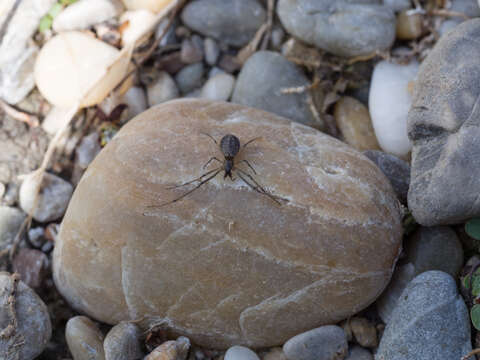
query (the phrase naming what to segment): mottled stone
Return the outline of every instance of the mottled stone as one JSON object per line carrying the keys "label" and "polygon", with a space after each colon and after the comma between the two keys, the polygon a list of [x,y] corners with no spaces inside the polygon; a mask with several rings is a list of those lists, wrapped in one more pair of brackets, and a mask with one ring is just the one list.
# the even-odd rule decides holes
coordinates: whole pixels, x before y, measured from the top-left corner
{"label": "mottled stone", "polygon": [[480,149],[478,142],[480,132],[480,44],[476,40],[480,35],[480,19],[472,19],[461,24],[440,39],[421,65],[413,97],[413,101],[408,120],[408,134],[413,144],[411,170],[411,181],[408,197],[409,208],[417,222],[425,226],[442,225],[459,223],[471,218],[480,216],[480,201],[479,203],[480,184],[477,180],[480,175]]}
{"label": "mottled stone", "polygon": [[309,82],[302,69],[286,59],[281,55],[277,53],[268,51],[259,51],[250,57],[243,67],[238,77],[232,98],[232,102],[268,111],[306,125],[315,126],[321,126],[316,122],[308,103],[308,92],[298,93],[284,93],[285,89],[307,86]]}
{"label": "mottled stone", "polygon": [[314,329],[298,335],[288,340],[283,347],[284,352],[288,360],[340,360],[344,358],[348,351],[348,345],[345,333],[343,329],[334,325],[329,325]]}
{"label": "mottled stone", "polygon": [[35,249],[23,248],[19,250],[12,263],[13,271],[19,274],[22,281],[31,288],[39,288],[42,284],[46,274],[49,263],[48,258],[43,252]]}
{"label": "mottled stone", "polygon": [[134,360],[143,358],[144,354],[142,348],[142,331],[135,323],[121,322],[110,330],[105,338],[103,345],[106,360]]}
{"label": "mottled stone", "polygon": [[188,338],[184,337],[180,337],[175,341],[168,341],[163,343],[154,349],[149,355],[145,357],[145,360],[185,360],[187,356],[190,346],[190,342]]}
{"label": "mottled stone", "polygon": [[249,42],[259,28],[266,20],[266,13],[262,6],[255,0],[204,0],[200,1],[196,0],[188,3],[182,12],[181,17],[183,22],[192,29],[206,36],[209,36],[227,44],[235,46],[242,46]]}
{"label": "mottled stone", "polygon": [[388,49],[392,44],[395,38],[395,16],[391,9],[382,5],[365,3],[365,1],[345,0],[338,0],[333,2],[329,0],[278,0],[277,13],[283,25],[288,32],[306,42],[339,56],[351,57],[371,54],[378,50]]}
{"label": "mottled stone", "polygon": [[103,343],[104,337],[102,333],[98,328],[94,322],[87,317],[83,316],[77,316],[72,318],[66,323],[65,336],[68,347],[72,355],[75,360],[105,360],[105,355],[103,347]]}
{"label": "mottled stone", "polygon": [[468,311],[462,298],[458,293],[455,281],[450,275],[439,271],[428,271],[418,276],[412,280],[402,294],[393,313],[390,321],[385,328],[375,359],[380,360],[417,360],[460,359],[471,350],[470,327],[470,321]]}
{"label": "mottled stone", "polygon": [[[122,320],[145,318],[142,327],[159,323],[205,347],[224,348],[240,344],[252,347],[279,345],[300,332],[344,319],[371,304],[390,280],[393,265],[400,251],[402,231],[399,205],[387,179],[372,162],[349,146],[316,130],[263,111],[229,103],[200,100],[175,100],[150,109],[126,124],[90,165],[75,191],[63,222],[54,250],[54,277],[57,287],[73,307],[101,321],[115,324]],[[206,132],[218,140],[227,133],[236,134],[242,143],[260,136],[236,157],[237,165],[249,172],[247,165],[237,162],[247,158],[257,172],[255,179],[269,192],[284,199],[281,205],[251,189],[235,173],[235,181],[224,180],[221,174],[178,202],[157,207],[185,193],[184,189],[168,190],[167,185],[182,183],[203,174],[202,166],[212,156],[219,156],[215,143],[201,132]]]}
{"label": "mottled stone", "polygon": [[[51,336],[52,329],[47,307],[34,291],[13,275],[5,272],[0,272],[0,334],[0,354],[4,360],[25,359],[27,360],[34,359],[43,352]],[[14,301],[14,315],[12,312],[11,301]]]}

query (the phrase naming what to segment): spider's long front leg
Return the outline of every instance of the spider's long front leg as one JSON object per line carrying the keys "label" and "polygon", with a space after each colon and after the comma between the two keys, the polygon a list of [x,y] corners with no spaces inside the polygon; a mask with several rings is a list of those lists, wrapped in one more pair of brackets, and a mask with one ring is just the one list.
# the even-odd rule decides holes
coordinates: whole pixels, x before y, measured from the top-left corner
{"label": "spider's long front leg", "polygon": [[212,160],[215,160],[221,163],[222,165],[223,163],[223,162],[217,158],[216,157],[212,157],[204,164],[206,165],[203,165],[202,169],[205,169]]}
{"label": "spider's long front leg", "polygon": [[[238,175],[243,181],[244,182],[255,191],[259,193],[267,196],[277,203],[277,204],[282,205],[277,199],[282,199],[271,194],[260,185],[251,175],[239,168],[235,168],[236,171],[238,171]],[[247,177],[252,181],[254,185],[253,185],[244,177]]]}
{"label": "spider's long front leg", "polygon": [[181,184],[167,187],[168,190],[177,188],[185,186],[191,184],[195,182],[201,182],[203,178],[214,172],[218,170],[220,171],[223,168],[218,168],[211,170],[196,178]]}

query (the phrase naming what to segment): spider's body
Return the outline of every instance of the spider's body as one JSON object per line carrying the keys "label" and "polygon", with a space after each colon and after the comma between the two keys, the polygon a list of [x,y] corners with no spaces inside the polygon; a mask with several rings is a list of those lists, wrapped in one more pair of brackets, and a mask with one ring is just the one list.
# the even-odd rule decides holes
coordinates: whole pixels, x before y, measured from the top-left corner
{"label": "spider's body", "polygon": [[220,142],[220,149],[223,154],[225,158],[224,165],[224,179],[228,176],[232,179],[232,171],[234,167],[234,158],[238,153],[240,149],[240,141],[236,136],[231,134],[226,134],[228,135],[223,136]]}

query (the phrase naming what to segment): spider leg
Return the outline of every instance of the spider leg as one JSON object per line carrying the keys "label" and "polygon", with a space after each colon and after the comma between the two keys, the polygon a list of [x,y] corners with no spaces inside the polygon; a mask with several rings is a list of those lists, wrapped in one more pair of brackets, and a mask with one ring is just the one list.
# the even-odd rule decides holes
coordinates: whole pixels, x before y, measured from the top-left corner
{"label": "spider leg", "polygon": [[218,145],[217,141],[209,134],[207,133],[201,132],[199,133],[207,136],[214,141],[214,143]]}
{"label": "spider leg", "polygon": [[248,161],[244,159],[245,160],[242,160],[238,163],[244,162],[248,165],[253,172],[254,174],[258,174],[257,173],[253,167]]}
{"label": "spider leg", "polygon": [[[273,195],[268,192],[259,184],[255,181],[251,175],[242,170],[238,168],[236,170],[239,172],[238,175],[243,181],[255,191],[259,193],[267,196],[277,203],[277,204],[282,205],[277,199],[277,197]],[[242,174],[248,177],[254,184],[253,186]]]}
{"label": "spider leg", "polygon": [[198,181],[201,182],[204,177],[209,175],[217,170],[221,170],[221,168],[217,168],[212,170],[211,170],[196,178],[181,184],[167,187],[168,190],[174,189],[176,188],[185,186],[193,183]]}
{"label": "spider leg", "polygon": [[217,158],[216,157],[212,157],[207,161],[208,162],[204,164],[206,165],[203,165],[202,169],[205,169],[212,160],[215,160],[223,164],[223,162]]}
{"label": "spider leg", "polygon": [[260,139],[262,137],[256,137],[248,141],[244,144],[243,144],[242,148],[244,148],[249,144],[256,140]]}
{"label": "spider leg", "polygon": [[149,206],[149,208],[157,208],[165,206],[176,202],[182,199],[193,192],[201,186],[215,177],[222,169],[220,168],[216,169],[215,168],[216,172],[214,174],[203,180],[200,183],[190,190],[183,194],[179,197],[169,202],[156,206]]}

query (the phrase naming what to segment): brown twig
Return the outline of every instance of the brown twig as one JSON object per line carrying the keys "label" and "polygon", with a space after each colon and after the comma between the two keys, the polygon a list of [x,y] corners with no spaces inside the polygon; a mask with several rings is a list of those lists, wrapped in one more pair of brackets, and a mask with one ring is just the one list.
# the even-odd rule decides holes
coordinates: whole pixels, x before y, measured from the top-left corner
{"label": "brown twig", "polygon": [[16,120],[27,123],[30,127],[35,127],[39,126],[39,120],[37,116],[23,112],[18,110],[1,99],[0,100],[0,108],[9,116]]}
{"label": "brown twig", "polygon": [[8,26],[13,18],[15,13],[16,13],[17,9],[20,4],[22,0],[16,0],[14,4],[10,10],[5,18],[5,21],[2,25],[0,29],[0,44],[3,40],[3,36],[4,37],[7,31]]}
{"label": "brown twig", "polygon": [[477,354],[480,354],[480,348],[476,348],[478,349],[475,349],[470,352],[466,355],[461,358],[461,360],[466,360],[471,357]]}
{"label": "brown twig", "polygon": [[463,13],[454,11],[453,11],[446,9],[434,9],[428,12],[429,15],[433,15],[445,17],[459,17],[465,19],[463,20],[468,20],[471,18]]}

